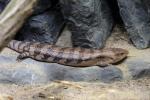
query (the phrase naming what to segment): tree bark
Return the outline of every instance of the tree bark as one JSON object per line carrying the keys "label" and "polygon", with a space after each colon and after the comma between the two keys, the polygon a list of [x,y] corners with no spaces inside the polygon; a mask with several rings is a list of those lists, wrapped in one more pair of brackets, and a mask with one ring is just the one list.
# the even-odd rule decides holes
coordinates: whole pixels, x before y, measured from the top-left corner
{"label": "tree bark", "polygon": [[19,30],[26,19],[27,18],[32,14],[33,10],[33,8],[36,4],[38,0],[11,0],[11,1],[7,6],[3,12],[1,13],[0,18],[0,50],[2,50],[2,48],[6,46],[11,39],[15,36],[17,31]]}

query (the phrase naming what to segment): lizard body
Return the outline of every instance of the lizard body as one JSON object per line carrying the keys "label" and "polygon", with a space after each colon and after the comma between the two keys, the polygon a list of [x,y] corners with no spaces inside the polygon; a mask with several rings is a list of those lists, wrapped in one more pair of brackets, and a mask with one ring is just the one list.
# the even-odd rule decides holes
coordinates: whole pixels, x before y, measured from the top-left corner
{"label": "lizard body", "polygon": [[14,40],[12,40],[8,45],[9,48],[21,53],[21,54],[16,58],[20,60],[28,57],[39,61],[47,62],[52,63],[56,63],[70,66],[79,67],[96,66],[94,65],[101,66],[105,66],[109,64],[114,64],[122,60],[127,57],[128,53],[128,51],[124,49],[119,48],[115,48],[97,49],[91,49],[81,48],[59,47],[54,45],[46,44],[48,43],[30,42],[26,42]]}

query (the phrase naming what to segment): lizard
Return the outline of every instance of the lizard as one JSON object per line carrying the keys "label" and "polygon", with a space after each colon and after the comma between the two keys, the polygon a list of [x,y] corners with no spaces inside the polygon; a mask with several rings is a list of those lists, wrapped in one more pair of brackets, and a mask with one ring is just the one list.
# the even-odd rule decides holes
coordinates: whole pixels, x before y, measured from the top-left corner
{"label": "lizard", "polygon": [[57,63],[63,65],[75,67],[83,67],[98,66],[102,67],[106,66],[110,64],[115,64],[123,60],[127,57],[128,53],[128,51],[124,49],[120,48],[110,48],[98,49],[94,49],[90,48],[90,49],[78,47],[73,47],[75,48],[69,47],[61,47],[54,45],[52,45],[47,43],[33,42],[28,42],[13,40],[11,40],[7,46],[9,48],[16,51],[17,52],[21,54],[17,57],[17,60],[21,60],[20,61],[26,58],[31,58],[35,60],[44,62],[53,63]]}

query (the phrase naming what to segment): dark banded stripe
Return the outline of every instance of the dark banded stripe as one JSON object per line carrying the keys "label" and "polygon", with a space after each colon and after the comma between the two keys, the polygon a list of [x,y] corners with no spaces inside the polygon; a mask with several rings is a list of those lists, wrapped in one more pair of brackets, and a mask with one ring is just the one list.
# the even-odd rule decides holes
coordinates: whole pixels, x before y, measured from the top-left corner
{"label": "dark banded stripe", "polygon": [[48,60],[51,56],[48,54],[44,54],[44,58],[41,60],[47,61],[48,61]]}
{"label": "dark banded stripe", "polygon": [[12,45],[9,45],[14,49],[15,49],[15,45],[16,41],[12,41],[12,43],[11,41]]}
{"label": "dark banded stripe", "polygon": [[70,48],[68,54],[68,60],[67,58],[65,63],[67,64],[71,64],[75,61],[74,56],[74,50],[76,49]]}
{"label": "dark banded stripe", "polygon": [[21,42],[19,42],[17,50],[18,48],[19,52],[23,52],[24,51],[23,48],[25,47],[25,43]]}
{"label": "dark banded stripe", "polygon": [[57,54],[55,53],[56,51],[54,48],[56,47],[53,45],[50,47],[48,47],[47,52],[46,54],[52,56],[53,58],[54,54],[54,53]]}
{"label": "dark banded stripe", "polygon": [[42,56],[41,51],[41,50],[44,46],[41,44],[37,44],[35,45],[34,56],[39,55],[41,54]]}
{"label": "dark banded stripe", "polygon": [[22,52],[19,48],[19,46],[23,43],[19,42],[15,41],[17,42],[14,42],[14,49],[20,52]]}
{"label": "dark banded stripe", "polygon": [[48,58],[51,57],[52,57],[50,53],[50,51],[49,51],[52,46],[53,45],[44,45],[40,50],[40,54],[43,55],[42,61],[43,60],[44,61],[48,61]]}
{"label": "dark banded stripe", "polygon": [[57,57],[56,55],[53,61],[56,62],[60,62],[60,60],[64,59],[62,58],[64,50],[64,48],[60,48],[59,53],[58,51]]}
{"label": "dark banded stripe", "polygon": [[84,54],[85,49],[84,48],[80,48],[80,52],[79,50],[80,54],[80,55],[79,59],[84,60],[86,59],[83,59],[85,55]]}
{"label": "dark banded stripe", "polygon": [[34,53],[37,52],[38,50],[41,51],[39,49],[41,48],[37,48],[37,45],[41,44],[37,42],[38,43],[32,42],[30,43],[29,44],[29,52],[30,56],[36,56],[34,57],[38,56]]}
{"label": "dark banded stripe", "polygon": [[28,42],[25,43],[26,46],[24,46],[23,51],[25,52],[29,52],[30,47],[30,43]]}
{"label": "dark banded stripe", "polygon": [[77,64],[79,64],[83,62],[83,60],[79,59],[77,60]]}

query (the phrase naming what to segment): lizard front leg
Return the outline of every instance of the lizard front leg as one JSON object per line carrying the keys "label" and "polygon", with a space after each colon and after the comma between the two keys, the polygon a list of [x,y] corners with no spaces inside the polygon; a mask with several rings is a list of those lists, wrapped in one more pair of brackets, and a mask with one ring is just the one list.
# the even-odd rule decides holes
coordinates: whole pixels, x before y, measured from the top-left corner
{"label": "lizard front leg", "polygon": [[24,59],[28,58],[29,57],[29,53],[27,52],[25,52],[21,54],[17,57],[16,61],[20,62]]}

